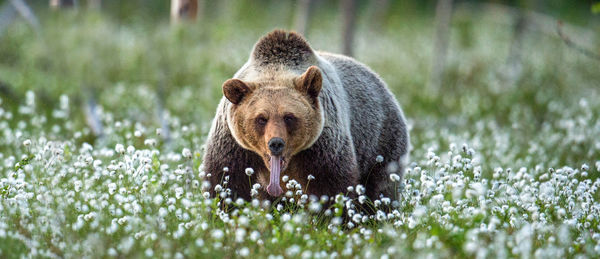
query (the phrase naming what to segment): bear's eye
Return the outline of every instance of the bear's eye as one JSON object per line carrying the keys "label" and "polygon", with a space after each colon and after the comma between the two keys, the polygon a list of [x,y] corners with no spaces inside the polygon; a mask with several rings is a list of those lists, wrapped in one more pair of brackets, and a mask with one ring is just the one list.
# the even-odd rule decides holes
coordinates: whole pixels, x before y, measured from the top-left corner
{"label": "bear's eye", "polygon": [[289,124],[293,123],[298,119],[292,114],[286,114],[284,117],[284,122]]}
{"label": "bear's eye", "polygon": [[257,125],[261,126],[265,126],[266,125],[268,120],[265,117],[261,116],[255,119]]}

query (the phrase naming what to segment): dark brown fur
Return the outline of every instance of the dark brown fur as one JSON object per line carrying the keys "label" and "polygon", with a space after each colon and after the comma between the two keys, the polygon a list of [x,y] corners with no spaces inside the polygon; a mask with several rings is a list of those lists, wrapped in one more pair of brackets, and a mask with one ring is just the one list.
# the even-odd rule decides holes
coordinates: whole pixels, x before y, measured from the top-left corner
{"label": "dark brown fur", "polygon": [[[232,189],[235,197],[250,198],[250,186],[248,177],[243,171],[250,166],[256,172],[249,181],[262,183],[258,197],[273,199],[264,189],[269,182],[269,152],[267,146],[268,140],[276,136],[285,139],[287,163],[281,173],[299,182],[306,193],[319,196],[324,195],[333,196],[340,193],[347,193],[347,187],[361,184],[366,187],[366,194],[372,201],[383,196],[394,199],[394,188],[400,183],[391,183],[385,167],[389,163],[398,163],[397,175],[402,176],[404,160],[407,156],[409,145],[408,134],[402,111],[382,80],[365,66],[350,58],[313,51],[308,44],[300,35],[277,30],[260,39],[255,46],[250,59],[223,87],[225,97],[220,104],[208,140],[204,159],[205,171],[211,174],[210,181],[213,187],[229,175],[228,187]],[[290,122],[284,119],[287,113],[293,114],[298,120]],[[261,116],[267,119],[264,125],[257,125],[256,120]],[[375,162],[378,155],[384,156],[384,163]],[[308,175],[313,175],[316,179],[308,182]],[[281,183],[282,190],[286,191],[285,183]],[[223,167],[229,167],[225,173]]]}
{"label": "dark brown fur", "polygon": [[[262,160],[257,154],[251,151],[244,149],[238,145],[233,137],[228,131],[224,120],[217,120],[215,122],[216,129],[227,133],[215,137],[215,141],[208,142],[206,148],[204,167],[205,172],[212,174],[208,178],[211,185],[210,191],[214,198],[214,187],[218,184],[222,184],[225,176],[229,176],[229,183],[226,187],[234,189],[233,198],[239,197],[250,201],[250,185],[248,177],[245,173],[245,169],[250,167],[256,171],[261,170],[266,170]],[[251,178],[252,183],[257,183],[257,174],[254,174]],[[227,173],[223,170],[227,167]],[[219,159],[210,159],[212,158],[221,158]]]}
{"label": "dark brown fur", "polygon": [[259,40],[255,46],[252,55],[253,59],[257,61],[259,66],[279,65],[298,66],[305,63],[314,57],[314,52],[308,43],[303,37],[296,33],[283,31],[284,30],[274,30]]}

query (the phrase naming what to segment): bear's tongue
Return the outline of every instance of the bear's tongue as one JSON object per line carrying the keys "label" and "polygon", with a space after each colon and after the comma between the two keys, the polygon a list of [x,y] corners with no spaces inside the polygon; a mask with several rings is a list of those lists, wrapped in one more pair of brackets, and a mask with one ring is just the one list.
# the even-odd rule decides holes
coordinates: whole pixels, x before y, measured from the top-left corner
{"label": "bear's tongue", "polygon": [[281,188],[279,183],[281,168],[282,161],[281,160],[281,156],[271,156],[270,161],[271,172],[270,173],[270,182],[267,188],[267,192],[272,196],[276,197],[280,196],[283,192]]}

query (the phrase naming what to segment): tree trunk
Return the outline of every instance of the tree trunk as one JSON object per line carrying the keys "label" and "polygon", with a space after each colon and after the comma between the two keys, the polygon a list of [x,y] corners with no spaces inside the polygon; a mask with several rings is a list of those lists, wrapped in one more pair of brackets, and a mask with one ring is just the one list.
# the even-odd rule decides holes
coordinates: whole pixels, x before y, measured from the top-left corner
{"label": "tree trunk", "polygon": [[353,55],[354,41],[354,37],[356,28],[356,10],[357,0],[341,0],[342,20],[342,52],[344,55],[351,56]]}
{"label": "tree trunk", "polygon": [[77,0],[50,0],[49,5],[53,8],[69,8],[73,7],[77,4],[76,1]]}
{"label": "tree trunk", "polygon": [[452,14],[452,0],[438,0],[436,7],[436,31],[434,45],[435,43],[435,48],[433,54],[431,77],[430,80],[432,89],[436,90],[440,89],[444,73],[448,46],[450,25]]}
{"label": "tree trunk", "polygon": [[371,31],[381,31],[383,27],[385,24],[385,20],[386,14],[390,5],[390,1],[388,0],[373,0],[372,2],[371,0],[370,11],[370,20],[371,24],[370,25]]}
{"label": "tree trunk", "polygon": [[90,10],[91,9],[97,10],[101,8],[101,2],[103,1],[99,0],[88,0],[87,2],[87,6]]}
{"label": "tree trunk", "polygon": [[24,0],[10,0],[13,6],[22,17],[34,28],[35,32],[39,35],[41,29],[40,24],[38,19],[31,9],[26,3]]}
{"label": "tree trunk", "polygon": [[198,11],[198,0],[171,0],[171,22],[176,23],[185,20],[193,21],[196,20]]}
{"label": "tree trunk", "polygon": [[310,17],[311,8],[311,4],[312,0],[298,0],[297,3],[296,12],[295,16],[294,27],[296,31],[297,32],[303,35],[306,35],[307,30]]}
{"label": "tree trunk", "polygon": [[[0,37],[4,33],[5,29],[10,25],[17,16],[17,12],[13,5],[12,6],[12,2],[6,1],[0,7]],[[0,83],[0,91],[1,89],[2,83]]]}
{"label": "tree trunk", "polygon": [[84,95],[86,95],[85,100],[83,104],[84,115],[88,126],[93,134],[98,138],[103,138],[103,126],[102,121],[100,117],[99,111],[99,107],[96,100],[96,91],[90,87],[84,86],[81,88],[85,89]]}
{"label": "tree trunk", "polygon": [[508,83],[512,85],[521,76],[522,70],[522,52],[523,40],[526,27],[528,22],[526,16],[522,11],[514,19],[513,32],[513,36],[508,57],[506,67],[506,73]]}

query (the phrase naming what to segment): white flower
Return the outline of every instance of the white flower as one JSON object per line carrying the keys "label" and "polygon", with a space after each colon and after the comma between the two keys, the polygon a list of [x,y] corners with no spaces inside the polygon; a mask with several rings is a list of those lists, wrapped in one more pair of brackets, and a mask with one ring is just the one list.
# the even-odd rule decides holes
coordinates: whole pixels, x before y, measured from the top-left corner
{"label": "white flower", "polygon": [[313,180],[316,178],[311,174],[309,174],[307,178],[309,181]]}
{"label": "white flower", "polygon": [[[286,249],[286,255],[290,257],[293,257],[297,255],[301,250],[300,246],[299,246],[295,244]],[[333,255],[332,258],[335,258]]]}
{"label": "white flower", "polygon": [[177,199],[180,199],[183,195],[184,191],[182,187],[177,187],[175,190],[175,194]]}
{"label": "white flower", "polygon": [[238,251],[238,255],[242,257],[246,257],[249,256],[250,252],[250,251],[247,247],[243,247]]}
{"label": "white flower", "polygon": [[365,192],[365,188],[364,186],[359,184],[360,185],[357,185],[355,189],[356,189],[356,193],[360,195],[364,194]]}
{"label": "white flower", "polygon": [[235,202],[236,205],[241,206],[244,204],[244,200],[241,198],[237,198]]}
{"label": "white flower", "polygon": [[400,180],[400,176],[394,173],[391,173],[389,177],[392,182],[396,182]]}
{"label": "white flower", "polygon": [[358,200],[360,204],[364,204],[365,200],[366,202],[367,197],[363,195],[360,195],[358,198]]}
{"label": "white flower", "polygon": [[182,155],[187,159],[191,159],[192,157],[192,152],[189,150],[191,149],[185,148],[182,151]]}
{"label": "white flower", "polygon": [[116,144],[115,149],[116,152],[122,155],[125,154],[125,149],[123,145],[121,144]]}
{"label": "white flower", "polygon": [[148,146],[155,147],[157,145],[157,141],[154,139],[153,138],[148,138],[150,139],[146,139],[144,142],[144,144]]}
{"label": "white flower", "polygon": [[352,221],[357,222],[355,223],[360,223],[361,219],[362,221],[362,216],[360,214],[356,214],[352,216]]}
{"label": "white flower", "polygon": [[322,207],[322,205],[320,203],[316,202],[311,202],[309,206],[309,210],[314,213],[318,213],[317,212],[321,211]]}
{"label": "white flower", "polygon": [[376,158],[376,162],[379,163],[383,162],[384,161],[384,157],[380,155],[379,154]]}
{"label": "white flower", "polygon": [[381,197],[381,202],[383,202],[383,204],[388,205],[390,204],[391,200],[390,198],[386,197],[382,198]]}
{"label": "white flower", "polygon": [[223,238],[224,236],[224,232],[222,230],[218,229],[215,229],[211,232],[211,236],[215,239],[219,240]]}
{"label": "white flower", "polygon": [[[260,233],[257,231],[253,231],[250,235],[250,240],[256,242],[260,237]],[[271,214],[266,214],[269,215]]]}
{"label": "white flower", "polygon": [[254,170],[251,168],[246,168],[245,171],[246,175],[249,176],[253,175],[254,174]]}
{"label": "white flower", "polygon": [[581,170],[584,171],[588,171],[589,170],[589,166],[587,164],[583,164],[581,167]]}
{"label": "white flower", "polygon": [[117,188],[117,185],[114,183],[109,183],[108,186],[108,190],[111,195],[115,193]]}
{"label": "white flower", "polygon": [[238,243],[242,243],[244,240],[246,236],[246,230],[243,228],[237,228],[235,232],[235,241]]}
{"label": "white flower", "polygon": [[31,140],[29,139],[25,139],[27,140],[23,141],[23,145],[26,147],[29,147],[31,144]]}
{"label": "white flower", "polygon": [[151,248],[147,248],[145,251],[145,255],[148,257],[152,257],[154,254],[153,250]]}
{"label": "white flower", "polygon": [[79,192],[80,191],[82,186],[82,182],[80,180],[76,180],[74,183],[74,188],[76,192]]}
{"label": "white flower", "polygon": [[156,195],[155,195],[153,199],[153,203],[158,206],[158,205],[162,204],[162,203],[164,200],[163,196],[158,194]]}

